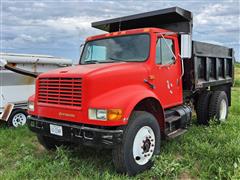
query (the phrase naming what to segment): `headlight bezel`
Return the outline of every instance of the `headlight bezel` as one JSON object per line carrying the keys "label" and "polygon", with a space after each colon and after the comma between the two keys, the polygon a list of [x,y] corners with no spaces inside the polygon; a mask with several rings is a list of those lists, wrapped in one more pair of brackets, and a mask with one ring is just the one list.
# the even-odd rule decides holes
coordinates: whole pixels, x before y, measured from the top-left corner
{"label": "headlight bezel", "polygon": [[[107,119],[107,110],[105,109],[99,109],[93,108],[89,108],[88,111],[88,118],[91,120],[97,120],[106,121]],[[102,112],[102,116],[101,114]],[[104,114],[105,112],[105,116]]]}

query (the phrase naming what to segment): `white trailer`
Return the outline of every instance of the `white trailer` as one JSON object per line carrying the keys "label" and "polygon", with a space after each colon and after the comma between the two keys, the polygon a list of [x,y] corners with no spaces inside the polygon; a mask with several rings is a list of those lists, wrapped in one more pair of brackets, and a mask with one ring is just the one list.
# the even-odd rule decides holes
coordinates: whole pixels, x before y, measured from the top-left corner
{"label": "white trailer", "polygon": [[16,127],[20,125],[24,125],[26,122],[27,111],[26,113],[27,105],[27,101],[30,95],[34,94],[35,88],[35,78],[30,76],[25,75],[14,72],[4,67],[4,61],[8,66],[31,72],[37,74],[62,67],[72,65],[72,60],[45,55],[22,54],[4,53],[0,53],[0,60],[2,64],[0,67],[0,119],[7,121],[8,125]]}

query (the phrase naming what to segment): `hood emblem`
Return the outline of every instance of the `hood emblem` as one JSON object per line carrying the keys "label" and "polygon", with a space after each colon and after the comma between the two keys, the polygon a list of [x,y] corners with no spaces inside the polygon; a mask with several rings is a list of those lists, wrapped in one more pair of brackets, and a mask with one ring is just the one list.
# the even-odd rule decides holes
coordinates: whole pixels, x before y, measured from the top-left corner
{"label": "hood emblem", "polygon": [[75,114],[66,113],[62,112],[59,112],[58,115],[60,116],[71,117],[75,117]]}

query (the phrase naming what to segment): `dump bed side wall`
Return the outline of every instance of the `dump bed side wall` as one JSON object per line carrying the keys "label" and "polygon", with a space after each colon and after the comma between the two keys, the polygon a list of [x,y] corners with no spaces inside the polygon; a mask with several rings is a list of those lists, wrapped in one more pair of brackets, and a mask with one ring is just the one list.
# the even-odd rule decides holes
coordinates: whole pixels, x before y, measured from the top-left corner
{"label": "dump bed side wall", "polygon": [[233,75],[234,67],[233,69],[234,61],[234,54],[233,49],[217,45],[210,44],[201,42],[193,41],[192,48],[193,52],[192,53],[192,59],[184,59],[184,64],[185,74],[183,80],[184,90],[189,90],[193,91],[197,89],[221,85],[228,84],[232,85],[233,79]]}

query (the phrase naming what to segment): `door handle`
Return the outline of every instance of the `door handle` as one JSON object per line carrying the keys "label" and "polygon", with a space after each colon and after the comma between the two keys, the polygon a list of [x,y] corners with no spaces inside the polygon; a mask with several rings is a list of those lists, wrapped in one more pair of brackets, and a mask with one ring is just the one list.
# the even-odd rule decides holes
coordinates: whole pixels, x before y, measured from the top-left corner
{"label": "door handle", "polygon": [[150,88],[155,89],[155,85],[151,83],[146,79],[144,79],[144,82],[150,86]]}

